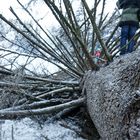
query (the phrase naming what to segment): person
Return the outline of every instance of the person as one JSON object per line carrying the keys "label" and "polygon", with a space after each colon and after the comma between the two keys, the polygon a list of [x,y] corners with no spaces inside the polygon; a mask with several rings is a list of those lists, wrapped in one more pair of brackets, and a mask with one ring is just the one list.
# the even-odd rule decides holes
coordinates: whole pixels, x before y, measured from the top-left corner
{"label": "person", "polygon": [[100,46],[96,46],[95,49],[94,56],[95,56],[94,60],[95,64],[99,64],[100,60],[101,52],[101,47]]}
{"label": "person", "polygon": [[[140,8],[140,0],[118,0],[117,3],[118,9],[122,9],[123,10],[122,13],[121,18],[119,24],[120,28],[121,26],[121,31],[120,48],[120,55],[123,55],[127,53],[131,53],[135,49],[134,47],[136,43],[135,38],[134,40],[134,36],[139,27],[139,23],[138,14],[137,14]],[[128,41],[128,46],[127,44]]]}

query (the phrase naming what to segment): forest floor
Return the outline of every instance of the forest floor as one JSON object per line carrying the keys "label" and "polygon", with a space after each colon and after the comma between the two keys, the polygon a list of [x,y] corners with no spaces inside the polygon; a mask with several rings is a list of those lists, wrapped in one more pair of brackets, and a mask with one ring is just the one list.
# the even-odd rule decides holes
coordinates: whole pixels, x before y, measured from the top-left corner
{"label": "forest floor", "polygon": [[16,120],[1,120],[0,123],[0,140],[48,140],[97,140],[100,138],[99,137],[90,118],[86,112],[84,107],[80,108],[78,108],[79,111],[77,113],[77,109],[69,113],[71,114],[66,114],[66,116],[62,116],[61,118],[54,116],[38,116],[27,118],[20,119]]}

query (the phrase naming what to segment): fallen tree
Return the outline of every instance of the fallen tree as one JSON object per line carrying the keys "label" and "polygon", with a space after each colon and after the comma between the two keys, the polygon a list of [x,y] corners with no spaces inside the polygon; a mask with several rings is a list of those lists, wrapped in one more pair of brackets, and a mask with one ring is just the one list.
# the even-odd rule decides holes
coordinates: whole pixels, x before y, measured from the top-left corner
{"label": "fallen tree", "polygon": [[[49,0],[44,0],[43,3],[46,7],[46,9],[49,8],[53,15],[61,26],[59,34],[51,33],[49,30],[42,26],[36,17],[32,15],[32,10],[29,8],[33,1],[29,1],[29,7],[23,4],[18,0],[16,0],[20,8],[23,9],[23,13],[26,13],[29,17],[30,22],[33,26],[28,23],[26,24],[23,17],[19,15],[18,11],[12,7],[10,7],[11,14],[13,15],[14,19],[12,20],[0,14],[0,18],[3,25],[2,27],[3,29],[0,33],[1,37],[3,41],[5,41],[9,45],[0,47],[1,57],[2,59],[7,61],[11,67],[9,70],[4,64],[0,67],[1,80],[0,81],[0,87],[2,92],[1,96],[3,100],[1,100],[1,113],[7,110],[16,109],[17,113],[22,112],[23,108],[26,108],[29,115],[29,110],[33,110],[31,109],[34,108],[40,107],[40,109],[49,107],[53,107],[61,105],[68,104],[73,101],[77,102],[77,107],[79,106],[78,102],[79,98],[86,98],[81,94],[82,88],[80,85],[81,81],[86,71],[90,69],[94,70],[98,70],[99,66],[95,63],[93,59],[97,57],[93,55],[96,44],[100,44],[102,48],[102,55],[100,59],[104,62],[111,61],[112,58],[110,53],[111,49],[107,48],[107,44],[111,41],[110,37],[103,40],[102,34],[107,26],[113,24],[112,19],[116,12],[112,13],[112,17],[108,17],[108,13],[104,15],[105,9],[105,0],[103,2],[96,0],[93,5],[93,9],[90,9],[86,1],[84,0],[81,1],[79,6],[76,11],[73,7],[76,1],[64,0],[62,2]],[[59,68],[58,73],[50,75],[38,75],[33,71],[27,68],[28,63],[37,58],[51,63]],[[4,30],[5,25],[12,30],[15,35],[14,39],[9,38]],[[101,15],[98,22],[95,20],[98,15],[97,11],[99,4],[102,4],[102,8]],[[24,65],[17,64],[17,60],[22,58],[23,56],[26,60]],[[80,10],[80,18],[85,20],[77,20],[77,11]],[[7,114],[5,118],[10,118],[11,113]],[[19,97],[16,99],[10,99],[10,97]],[[8,56],[14,58],[12,59],[8,59],[7,55]],[[111,35],[115,34],[116,28]],[[21,117],[23,113],[19,113]],[[0,118],[3,116],[2,113]],[[5,102],[7,104],[4,106]],[[17,47],[17,50],[14,48]]]}
{"label": "fallen tree", "polygon": [[88,72],[86,76],[84,77],[86,78],[85,82],[84,89],[86,92],[87,98],[87,102],[88,110],[93,121],[102,139],[105,140],[109,139],[112,140],[118,139],[120,140],[127,139],[131,139],[136,140],[140,139],[140,50],[137,51],[115,59],[109,66],[100,69],[100,71],[96,72]]}
{"label": "fallen tree", "polygon": [[[118,14],[115,10],[110,17],[105,11],[105,6],[106,0],[95,0],[93,3],[93,7],[91,10],[86,0],[81,0],[79,9],[80,13],[77,17],[77,12],[74,7],[76,1],[64,0],[60,1],[44,0],[44,4],[52,13],[57,20],[61,27],[59,30],[60,34],[51,33],[51,32],[41,25],[37,17],[32,16],[32,10],[26,6],[25,6],[18,0],[17,1],[20,7],[30,18],[30,22],[33,26],[28,23],[26,24],[24,20],[17,10],[11,7],[10,10],[13,15],[15,20],[10,20],[6,17],[0,14],[0,18],[5,27],[9,27],[15,35],[14,39],[9,38],[5,32],[0,32],[2,40],[7,41],[6,47],[0,47],[1,57],[2,60],[8,60],[0,68],[1,79],[0,80],[0,100],[1,106],[0,115],[0,119],[14,119],[18,117],[23,117],[33,115],[49,114],[55,112],[61,112],[66,113],[84,104],[86,96],[87,96],[87,104],[90,115],[100,134],[103,139],[122,139],[126,137],[133,137],[132,130],[133,125],[136,120],[139,108],[139,90],[138,90],[140,78],[139,77],[139,57],[138,52],[131,57],[117,58],[114,62],[110,63],[119,51],[117,47],[119,39],[116,32],[118,27],[114,21],[117,21]],[[54,74],[39,74],[27,68],[28,64],[31,60],[39,58],[39,60],[51,63],[59,68],[58,72]],[[101,46],[101,55],[99,59],[100,65],[93,60],[97,58],[94,54],[97,46]],[[20,59],[26,57],[25,65],[17,64],[16,60]],[[98,10],[98,9],[102,4],[102,9]],[[107,63],[111,65],[105,67]],[[98,15],[99,10],[102,14]],[[6,68],[10,65],[10,69]],[[100,66],[104,66],[100,69],[99,71]],[[131,121],[126,120],[130,118]],[[136,133],[140,131],[133,131]],[[29,7],[31,3],[29,1]]]}

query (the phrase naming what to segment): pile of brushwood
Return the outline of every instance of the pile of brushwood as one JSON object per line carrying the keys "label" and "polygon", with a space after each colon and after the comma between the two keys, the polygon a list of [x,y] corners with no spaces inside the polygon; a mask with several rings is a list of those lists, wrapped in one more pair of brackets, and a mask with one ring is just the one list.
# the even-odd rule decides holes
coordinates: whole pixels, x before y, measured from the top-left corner
{"label": "pile of brushwood", "polygon": [[[58,72],[53,75],[49,75],[48,77],[40,78],[33,76],[24,75],[19,72],[21,71],[14,73],[10,71],[1,69],[0,72],[1,72],[0,89],[1,90],[0,95],[0,119],[20,119],[24,117],[30,117],[37,120],[44,121],[49,117],[53,117],[55,121],[57,119],[63,120],[62,126],[72,130],[76,132],[78,136],[88,139],[94,139],[92,138],[98,139],[99,137],[98,133],[87,111],[85,104],[85,98],[83,95],[78,82],[71,78],[63,72]],[[79,130],[74,129],[69,126],[65,122],[69,121],[67,120],[71,120],[77,124],[81,129]],[[44,76],[39,76],[42,77]]]}
{"label": "pile of brushwood", "polygon": [[[2,76],[1,74],[1,78],[3,76],[2,80],[0,81],[1,93],[1,105],[0,118],[7,119],[13,119],[17,117],[27,116],[31,115],[47,114],[60,111],[67,108],[71,108],[79,106],[84,102],[84,98],[81,98],[81,94],[80,96],[81,91],[79,87],[79,83],[76,81],[67,81],[63,80],[62,82],[59,80],[55,80],[47,78],[42,78],[27,76],[28,75],[21,76],[19,72],[15,74],[5,70],[1,70]],[[3,106],[7,108],[4,109]],[[7,98],[4,97],[7,96]]]}

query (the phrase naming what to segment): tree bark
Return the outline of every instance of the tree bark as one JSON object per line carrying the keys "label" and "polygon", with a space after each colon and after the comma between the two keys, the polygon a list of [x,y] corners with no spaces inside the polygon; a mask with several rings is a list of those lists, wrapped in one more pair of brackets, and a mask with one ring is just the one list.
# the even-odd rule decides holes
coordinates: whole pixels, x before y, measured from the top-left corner
{"label": "tree bark", "polygon": [[93,72],[89,71],[85,76],[86,78],[83,91],[86,91],[87,97],[87,105],[89,113],[101,137],[101,139],[106,140],[129,140],[127,139],[135,140],[139,140],[140,138],[140,50],[137,51],[115,59],[111,64],[105,67],[100,69],[101,70],[97,72]]}

